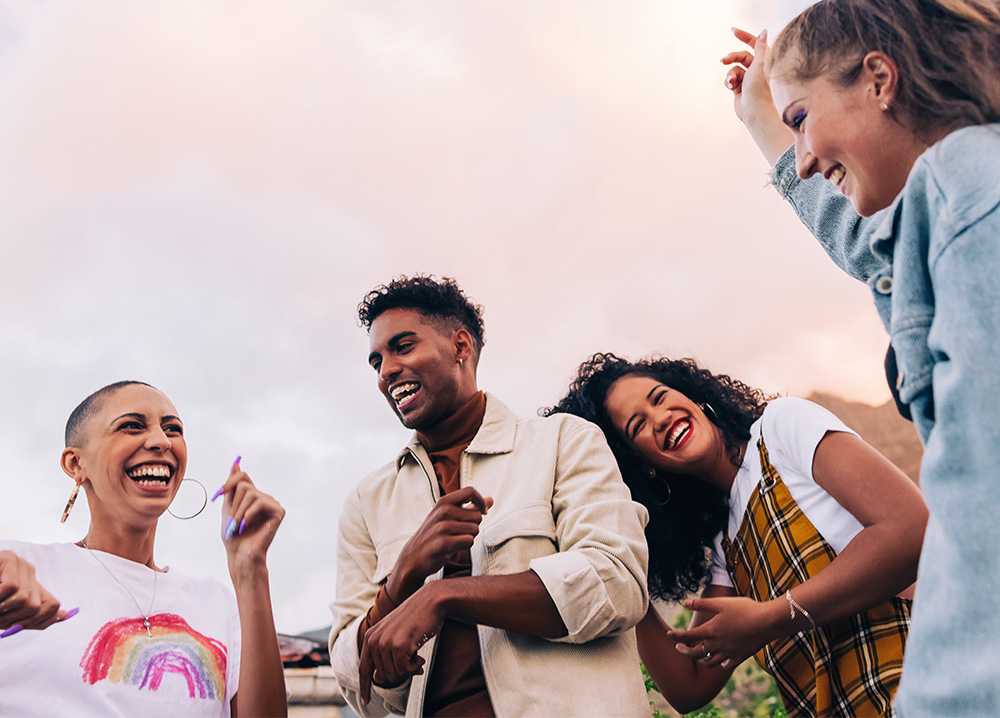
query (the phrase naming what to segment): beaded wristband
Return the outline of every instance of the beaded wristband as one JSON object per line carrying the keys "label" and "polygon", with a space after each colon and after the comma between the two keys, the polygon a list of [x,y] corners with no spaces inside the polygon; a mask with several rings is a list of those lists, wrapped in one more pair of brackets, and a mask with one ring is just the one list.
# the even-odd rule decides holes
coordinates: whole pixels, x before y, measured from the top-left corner
{"label": "beaded wristband", "polygon": [[814,631],[818,627],[810,614],[810,613],[794,600],[791,595],[790,590],[785,592],[785,597],[789,604],[790,617],[793,621],[796,617],[796,610],[808,619]]}

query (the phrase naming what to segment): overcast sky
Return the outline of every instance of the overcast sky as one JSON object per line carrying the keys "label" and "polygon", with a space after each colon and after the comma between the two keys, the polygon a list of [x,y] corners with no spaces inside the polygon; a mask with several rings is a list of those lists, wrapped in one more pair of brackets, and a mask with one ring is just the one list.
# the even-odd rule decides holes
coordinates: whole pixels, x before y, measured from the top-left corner
{"label": "overcast sky", "polygon": [[[808,2],[609,0],[203,2],[0,2],[0,482],[0,535],[33,541],[77,541],[87,530],[86,500],[63,527],[57,521],[73,483],[57,467],[66,415],[89,392],[124,377],[152,382],[171,398],[186,423],[190,475],[217,489],[237,453],[254,480],[288,509],[270,558],[278,630],[293,633],[327,624],[334,587],[335,528],[344,496],[360,478],[395,455],[409,437],[378,394],[354,308],[366,291],[402,272],[454,276],[485,309],[487,338],[479,383],[521,414],[557,401],[578,363],[593,351],[686,355],[773,392],[801,395],[820,389],[877,404],[887,399],[880,363],[887,342],[865,288],[838,271],[763,178],[767,167],[733,113],[719,58],[734,47],[730,25],[775,31]],[[216,506],[191,522],[162,519],[156,559],[189,573],[226,576]]]}

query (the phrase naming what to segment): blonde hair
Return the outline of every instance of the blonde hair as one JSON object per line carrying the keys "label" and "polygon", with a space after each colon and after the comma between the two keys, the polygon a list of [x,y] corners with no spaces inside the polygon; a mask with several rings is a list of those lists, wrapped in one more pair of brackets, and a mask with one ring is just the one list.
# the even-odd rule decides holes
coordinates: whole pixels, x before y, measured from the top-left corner
{"label": "blonde hair", "polygon": [[863,58],[871,51],[882,51],[898,65],[899,79],[891,110],[896,118],[917,134],[950,131],[964,126],[1000,122],[1000,0],[820,0],[792,20],[776,38],[769,57],[768,70],[794,50],[794,62],[787,72],[794,81],[802,82],[824,75],[846,87],[854,83],[861,71]]}

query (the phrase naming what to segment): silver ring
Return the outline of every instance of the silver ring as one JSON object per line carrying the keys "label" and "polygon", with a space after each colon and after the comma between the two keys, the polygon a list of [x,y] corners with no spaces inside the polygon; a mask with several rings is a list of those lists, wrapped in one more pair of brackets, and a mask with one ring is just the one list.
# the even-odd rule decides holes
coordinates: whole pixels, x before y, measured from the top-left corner
{"label": "silver ring", "polygon": [[712,652],[708,651],[706,651],[705,657],[706,659],[711,658],[712,654]]}

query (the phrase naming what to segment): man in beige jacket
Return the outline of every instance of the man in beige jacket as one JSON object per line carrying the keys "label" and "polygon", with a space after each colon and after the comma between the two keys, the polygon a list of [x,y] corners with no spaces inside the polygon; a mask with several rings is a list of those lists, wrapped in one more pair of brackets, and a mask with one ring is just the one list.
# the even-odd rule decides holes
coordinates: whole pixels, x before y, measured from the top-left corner
{"label": "man in beige jacket", "polygon": [[447,716],[649,715],[632,628],[644,615],[648,597],[646,583],[645,508],[632,501],[603,436],[596,427],[573,416],[519,417],[477,387],[476,368],[484,340],[481,312],[451,279],[401,277],[368,293],[358,311],[370,337],[369,362],[377,374],[379,389],[403,424],[416,433],[393,461],[364,479],[348,498],[339,525],[337,593],[330,643],[332,663],[346,698],[361,716],[381,716],[389,712]]}

